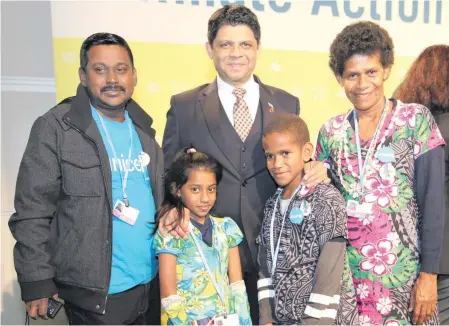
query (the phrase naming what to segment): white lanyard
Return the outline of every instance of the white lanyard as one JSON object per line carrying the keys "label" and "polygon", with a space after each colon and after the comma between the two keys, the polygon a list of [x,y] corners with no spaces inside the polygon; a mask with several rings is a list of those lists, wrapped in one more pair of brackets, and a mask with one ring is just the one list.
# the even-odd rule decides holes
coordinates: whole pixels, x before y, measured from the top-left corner
{"label": "white lanyard", "polygon": [[[227,315],[227,309],[225,299],[225,291],[224,286],[220,287],[219,286],[214,277],[210,269],[206,259],[196,237],[196,236],[193,231],[193,227],[191,223],[189,221],[189,231],[191,237],[192,237],[197,248],[201,258],[203,262],[203,264],[207,271],[213,284],[216,289],[221,301],[222,301],[224,312],[224,316],[226,319]],[[214,242],[214,248],[217,252],[218,256],[219,256],[219,251],[217,247],[215,247],[216,246],[218,246],[218,238],[216,237],[214,224],[213,226]],[[217,258],[219,258],[218,260],[220,264],[220,257]]]}
{"label": "white lanyard", "polygon": [[[277,259],[280,247],[280,242],[286,216],[289,210],[288,207],[286,210],[283,215],[282,220],[281,228],[278,239],[276,248],[274,248],[274,223],[276,212],[278,202],[280,197],[282,193],[282,190],[277,197],[276,201],[274,205],[273,211],[271,219],[270,230],[270,245],[272,261],[271,276],[272,277],[273,277],[276,267],[277,263]],[[302,187],[301,183],[296,189],[291,198],[291,200],[294,200],[294,198],[299,191]],[[292,202],[290,202],[289,207],[291,203]]]}
{"label": "white lanyard", "polygon": [[385,96],[386,103],[383,110],[381,117],[378,123],[370,146],[368,151],[366,155],[364,164],[362,164],[362,155],[360,141],[359,129],[356,110],[353,108],[353,117],[355,129],[355,135],[358,154],[359,175],[360,181],[359,179],[360,186],[363,192],[364,176],[367,165],[371,162],[372,157],[374,154],[374,148],[376,147],[377,139],[379,134],[388,110],[389,102]]}
{"label": "white lanyard", "polygon": [[[123,200],[126,206],[129,207],[129,202],[126,191],[128,175],[131,162],[131,157],[133,140],[132,133],[132,128],[130,120],[128,116],[127,123],[128,121],[128,126],[130,137],[130,145],[129,149],[128,158],[124,165],[125,173],[123,177],[120,169],[118,169],[120,176],[122,180],[122,186]],[[119,159],[117,155],[116,151],[109,133],[102,117],[100,113],[98,113],[99,118],[103,129],[106,135],[107,140],[112,151],[115,159],[117,160]]]}

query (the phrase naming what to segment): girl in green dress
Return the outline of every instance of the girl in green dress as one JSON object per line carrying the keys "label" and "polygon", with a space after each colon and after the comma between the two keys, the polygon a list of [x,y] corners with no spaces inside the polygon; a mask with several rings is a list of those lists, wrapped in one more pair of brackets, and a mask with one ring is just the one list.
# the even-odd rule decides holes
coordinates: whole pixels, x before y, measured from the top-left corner
{"label": "girl in green dress", "polygon": [[190,214],[190,232],[187,238],[175,238],[170,235],[164,237],[158,232],[155,237],[154,246],[160,265],[159,275],[161,284],[162,322],[172,325],[179,324],[207,325],[211,323],[227,325],[250,325],[251,321],[245,285],[243,281],[238,246],[243,238],[243,234],[235,222],[229,217],[216,217],[209,214],[216,201],[216,188],[222,177],[222,168],[216,160],[203,153],[182,150],[175,158],[165,177],[165,198],[158,212],[158,219],[174,208],[178,211],[179,220],[171,228],[175,228],[180,222],[186,207]]}

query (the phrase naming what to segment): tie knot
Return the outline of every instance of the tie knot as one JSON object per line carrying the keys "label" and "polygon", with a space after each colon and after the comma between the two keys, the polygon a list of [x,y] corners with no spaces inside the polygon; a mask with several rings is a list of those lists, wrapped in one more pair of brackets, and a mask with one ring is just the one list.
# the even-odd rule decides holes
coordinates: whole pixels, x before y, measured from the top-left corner
{"label": "tie knot", "polygon": [[244,96],[246,92],[246,90],[242,88],[236,88],[233,90],[233,94],[238,98],[236,99],[242,99]]}

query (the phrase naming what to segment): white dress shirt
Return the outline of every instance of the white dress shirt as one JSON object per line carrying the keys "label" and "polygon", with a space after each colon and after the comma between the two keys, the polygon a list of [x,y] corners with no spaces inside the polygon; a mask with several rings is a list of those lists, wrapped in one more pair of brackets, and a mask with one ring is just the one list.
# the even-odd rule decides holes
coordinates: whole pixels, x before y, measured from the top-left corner
{"label": "white dress shirt", "polygon": [[[235,87],[227,83],[220,78],[220,76],[217,76],[217,82],[218,92],[219,98],[228,117],[230,122],[234,127],[234,105],[237,99],[235,95],[232,93]],[[251,119],[252,124],[256,116],[259,104],[260,94],[259,84],[254,80],[254,76],[250,76],[252,77],[242,86],[246,91],[244,96],[244,100],[248,106],[250,113]]]}

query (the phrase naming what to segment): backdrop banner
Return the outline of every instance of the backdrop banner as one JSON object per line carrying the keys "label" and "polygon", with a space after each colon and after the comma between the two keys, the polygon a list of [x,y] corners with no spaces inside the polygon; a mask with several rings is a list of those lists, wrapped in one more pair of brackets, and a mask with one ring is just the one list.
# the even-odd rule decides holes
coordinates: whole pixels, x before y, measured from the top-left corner
{"label": "backdrop banner", "polygon": [[171,95],[181,92],[213,80],[216,74],[212,62],[207,56],[204,45],[207,40],[207,22],[211,14],[220,7],[227,4],[242,4],[252,9],[259,18],[262,30],[261,45],[262,49],[256,69],[256,73],[264,83],[284,89],[301,98],[301,116],[307,121],[314,143],[320,126],[330,117],[350,109],[351,105],[328,66],[329,48],[333,39],[346,25],[361,20],[374,21],[387,29],[394,41],[396,57],[391,76],[386,85],[386,94],[390,96],[400,82],[415,57],[426,47],[438,43],[449,43],[449,1],[443,0],[290,0],[251,1],[187,0],[131,0],[127,1],[51,1],[57,99],[61,100],[74,94],[78,82],[79,52],[82,41],[91,34],[98,32],[112,32],[124,37],[129,43],[134,55],[138,78],[134,99],[153,117],[158,141],[161,142]]}

